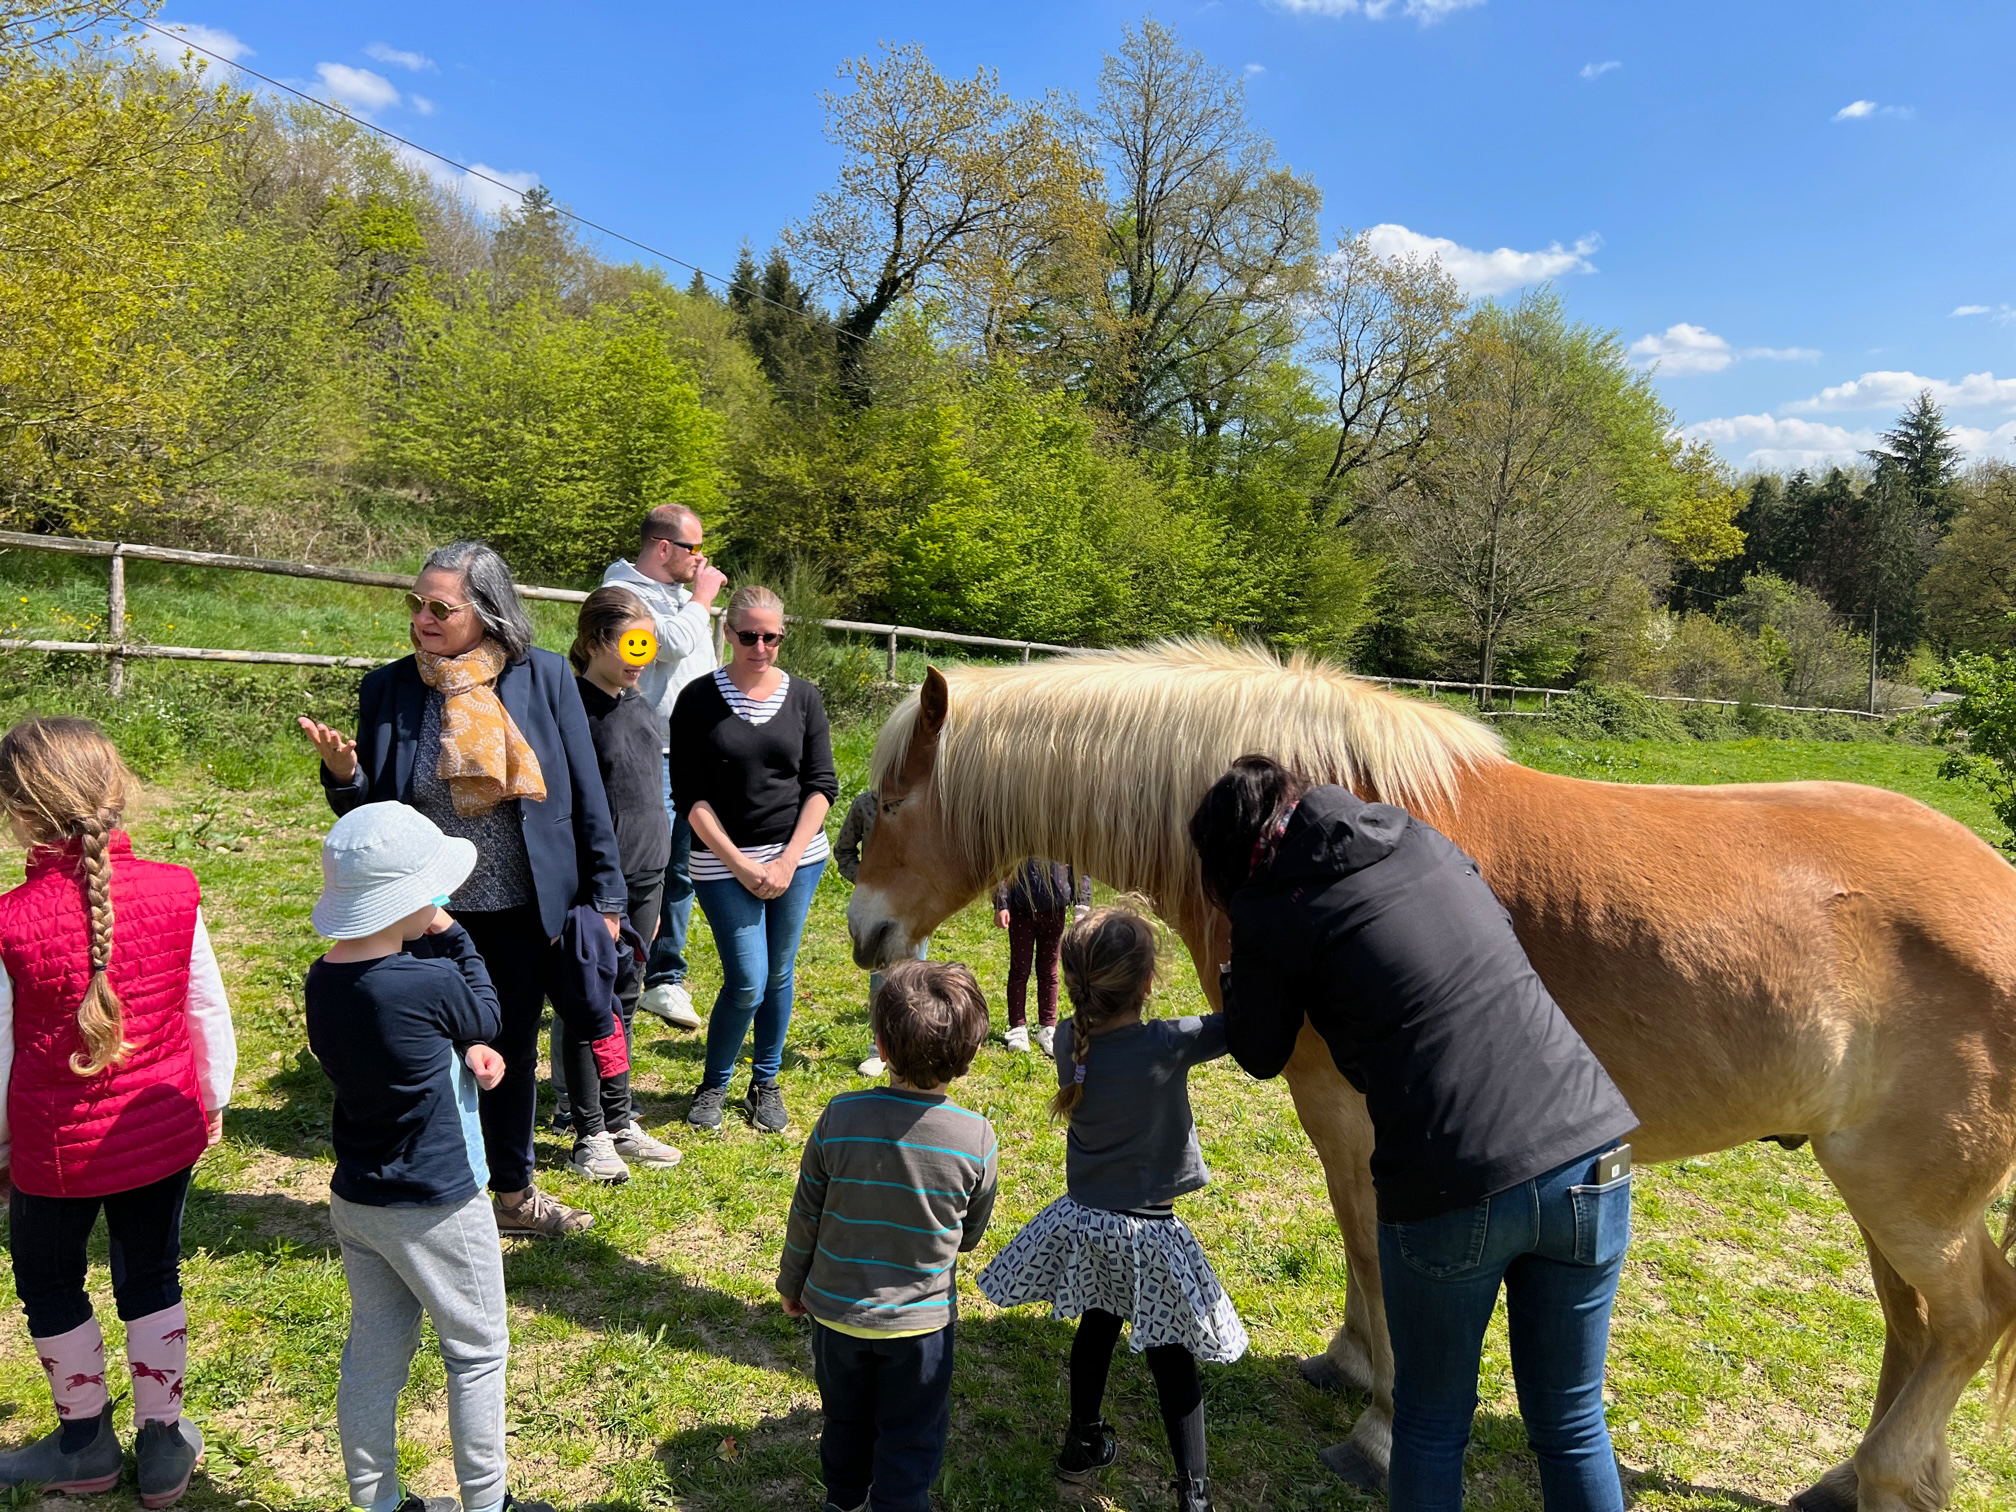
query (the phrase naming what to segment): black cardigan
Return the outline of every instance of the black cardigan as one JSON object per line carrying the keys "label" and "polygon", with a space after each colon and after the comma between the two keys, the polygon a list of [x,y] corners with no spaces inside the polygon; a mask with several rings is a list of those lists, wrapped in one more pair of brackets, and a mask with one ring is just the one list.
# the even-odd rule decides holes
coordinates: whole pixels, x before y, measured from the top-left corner
{"label": "black cardigan", "polygon": [[711,675],[695,679],[680,692],[669,721],[670,775],[676,806],[686,816],[702,801],[709,805],[730,840],[741,850],[789,841],[805,801],[814,793],[823,793],[830,804],[839,794],[828,723],[819,689],[801,677],[792,676],[782,707],[766,722],[756,726],[734,714]]}
{"label": "black cardigan", "polygon": [[653,708],[634,687],[614,698],[586,677],[577,676],[577,686],[587,719],[614,827],[624,877],[636,878],[663,871],[671,857],[671,825],[664,806],[664,759],[660,745],[662,728]]}
{"label": "black cardigan", "polygon": [[1342,787],[1320,786],[1308,792],[1291,818],[1275,856],[1232,900],[1232,958],[1222,982],[1230,1054],[1251,1074],[1269,1078],[1287,1063],[1305,1018],[1326,1041],[1339,1071],[1366,1097],[1376,1138],[1371,1164],[1380,1219],[1404,1223],[1465,1207],[1599,1149],[1631,1131],[1638,1121],[1617,1087],[1544,987],[1477,865],[1442,834],[1396,807],[1364,803]]}

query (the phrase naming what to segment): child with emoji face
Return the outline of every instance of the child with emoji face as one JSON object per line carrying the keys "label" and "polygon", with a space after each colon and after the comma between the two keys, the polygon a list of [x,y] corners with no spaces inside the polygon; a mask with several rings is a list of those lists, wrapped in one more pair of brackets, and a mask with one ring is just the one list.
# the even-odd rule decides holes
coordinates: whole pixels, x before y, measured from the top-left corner
{"label": "child with emoji face", "polygon": [[[654,620],[642,600],[624,587],[603,586],[584,601],[570,652],[614,826],[627,892],[627,917],[647,949],[658,924],[664,879],[671,848],[670,823],[664,806],[660,728],[654,711],[637,690],[638,680],[657,652]],[[680,1151],[648,1135],[634,1117],[627,1074],[599,1078],[599,1099],[590,1093],[581,1074],[590,1064],[566,1024],[555,1021],[553,1062],[563,1118],[577,1139],[569,1164],[580,1174],[614,1184],[628,1179],[630,1165],[667,1169],[680,1160]],[[630,1037],[642,984],[642,962],[626,959],[618,984],[619,1011],[626,1038]]]}

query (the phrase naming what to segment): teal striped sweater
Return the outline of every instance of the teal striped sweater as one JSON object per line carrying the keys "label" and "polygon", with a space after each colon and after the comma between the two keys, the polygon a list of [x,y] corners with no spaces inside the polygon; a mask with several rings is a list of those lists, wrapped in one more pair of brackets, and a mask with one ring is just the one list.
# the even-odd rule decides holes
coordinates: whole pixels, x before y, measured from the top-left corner
{"label": "teal striped sweater", "polygon": [[878,1087],[839,1095],[827,1105],[807,1140],[789,1218],[777,1286],[783,1297],[799,1299],[816,1318],[850,1327],[902,1332],[936,1329],[952,1321],[955,1309],[957,1255],[978,1244],[991,1216],[997,1181],[996,1136],[988,1120],[937,1095]]}

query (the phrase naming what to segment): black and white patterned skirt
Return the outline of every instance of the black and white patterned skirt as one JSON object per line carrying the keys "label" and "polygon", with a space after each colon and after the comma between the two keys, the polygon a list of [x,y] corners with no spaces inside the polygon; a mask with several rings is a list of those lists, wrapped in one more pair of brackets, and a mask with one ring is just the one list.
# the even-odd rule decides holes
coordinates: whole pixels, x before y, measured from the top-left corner
{"label": "black and white patterned skirt", "polygon": [[1202,1362],[1229,1363],[1241,1357],[1249,1346],[1246,1331],[1199,1243],[1179,1217],[1144,1217],[1087,1207],[1065,1195],[1044,1208],[980,1273],[976,1283],[991,1303],[1003,1307],[1049,1302],[1053,1317],[1070,1321],[1095,1308],[1130,1321],[1130,1348],[1136,1352],[1163,1345],[1181,1345]]}

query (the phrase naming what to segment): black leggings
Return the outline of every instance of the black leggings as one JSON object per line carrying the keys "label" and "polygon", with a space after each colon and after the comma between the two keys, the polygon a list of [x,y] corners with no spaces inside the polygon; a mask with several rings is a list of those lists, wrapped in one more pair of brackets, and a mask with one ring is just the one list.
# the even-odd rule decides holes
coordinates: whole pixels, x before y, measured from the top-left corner
{"label": "black leggings", "polygon": [[[1181,1345],[1161,1345],[1145,1350],[1178,1475],[1206,1475],[1206,1440],[1200,1378],[1193,1355]],[[1100,1420],[1110,1364],[1124,1321],[1119,1315],[1091,1308],[1082,1315],[1070,1354],[1070,1409],[1073,1428],[1086,1428]]]}
{"label": "black leggings", "polygon": [[32,1196],[15,1187],[11,1195],[9,1245],[15,1284],[34,1338],[51,1338],[71,1331],[93,1318],[93,1309],[86,1288],[88,1240],[103,1207],[110,1239],[109,1262],[118,1315],[129,1322],[171,1307],[182,1299],[179,1272],[182,1218],[193,1167],[146,1186],[98,1198]]}

